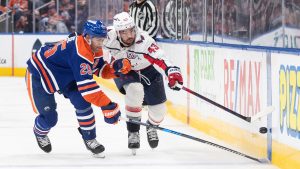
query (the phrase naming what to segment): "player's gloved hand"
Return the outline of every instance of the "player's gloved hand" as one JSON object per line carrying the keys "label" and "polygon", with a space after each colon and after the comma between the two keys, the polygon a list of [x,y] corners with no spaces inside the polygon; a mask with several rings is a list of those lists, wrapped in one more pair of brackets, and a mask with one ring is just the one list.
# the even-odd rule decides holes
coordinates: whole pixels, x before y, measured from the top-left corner
{"label": "player's gloved hand", "polygon": [[121,59],[119,59],[112,62],[112,64],[111,64],[113,68],[115,71],[116,72],[122,73],[123,74],[127,74],[131,69],[131,64],[129,59],[125,58]]}
{"label": "player's gloved hand", "polygon": [[117,78],[118,76],[119,75],[115,74],[115,70],[112,68],[110,64],[105,64],[102,69],[98,71],[98,72],[97,74],[97,70],[95,73],[96,75],[98,74],[98,76],[103,78],[104,79],[108,79]]}
{"label": "player's gloved hand", "polygon": [[110,102],[108,105],[104,106],[101,107],[104,117],[104,121],[107,123],[112,124],[116,124],[118,122],[119,118],[119,117],[121,114],[118,104],[113,102]]}
{"label": "player's gloved hand", "polygon": [[181,71],[179,67],[174,66],[172,67],[168,67],[166,70],[166,74],[168,78],[169,83],[168,84],[169,87],[174,90],[178,90],[179,91],[182,87],[183,83],[183,79],[181,73]]}

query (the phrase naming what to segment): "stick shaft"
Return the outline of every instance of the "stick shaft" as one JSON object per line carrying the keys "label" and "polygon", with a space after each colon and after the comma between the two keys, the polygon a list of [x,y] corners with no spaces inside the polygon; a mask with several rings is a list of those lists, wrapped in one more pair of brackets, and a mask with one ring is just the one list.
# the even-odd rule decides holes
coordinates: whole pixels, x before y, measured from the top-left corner
{"label": "stick shaft", "polygon": [[234,111],[214,101],[209,99],[208,98],[201,95],[200,94],[195,92],[190,89],[183,86],[182,89],[189,93],[190,93],[210,103],[230,113],[238,117],[243,120],[248,121],[246,122],[251,122],[251,117],[247,117],[242,115],[241,114]]}
{"label": "stick shaft", "polygon": [[157,126],[154,126],[147,123],[142,122],[127,118],[120,117],[120,119],[128,122],[136,124],[141,125],[148,127],[150,127],[166,132],[183,137],[191,139],[199,142],[213,146],[224,150],[230,152],[247,158],[258,162],[261,163],[263,163],[263,160],[250,156],[232,149],[226,147],[212,142],[201,139],[196,137],[179,132],[165,128]]}

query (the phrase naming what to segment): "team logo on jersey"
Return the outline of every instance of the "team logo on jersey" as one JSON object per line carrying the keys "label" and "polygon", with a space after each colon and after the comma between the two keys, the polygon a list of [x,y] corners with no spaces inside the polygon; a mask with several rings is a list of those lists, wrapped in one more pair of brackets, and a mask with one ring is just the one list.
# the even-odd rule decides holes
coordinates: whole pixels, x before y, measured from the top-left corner
{"label": "team logo on jersey", "polygon": [[127,54],[127,58],[130,59],[134,59],[138,57],[138,55],[137,54],[128,52]]}
{"label": "team logo on jersey", "polygon": [[138,14],[138,18],[139,20],[143,20],[145,17],[144,13],[143,12],[139,12]]}

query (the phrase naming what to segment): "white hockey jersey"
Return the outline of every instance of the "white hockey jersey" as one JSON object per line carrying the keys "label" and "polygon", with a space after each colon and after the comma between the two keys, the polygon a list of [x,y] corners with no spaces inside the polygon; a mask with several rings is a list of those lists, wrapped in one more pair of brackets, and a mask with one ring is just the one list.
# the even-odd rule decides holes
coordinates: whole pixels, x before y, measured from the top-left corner
{"label": "white hockey jersey", "polygon": [[119,40],[119,39],[115,30],[113,28],[112,30],[108,32],[108,37],[104,42],[104,50],[108,50],[113,60],[115,60],[123,58],[127,58],[131,61],[132,70],[138,71],[148,67],[153,64],[155,68],[159,67],[164,71],[168,68],[166,67],[172,66],[168,59],[164,54],[163,50],[157,45],[153,38],[150,37],[147,32],[141,30],[141,29],[137,28],[135,43],[132,45],[128,47],[124,47]]}

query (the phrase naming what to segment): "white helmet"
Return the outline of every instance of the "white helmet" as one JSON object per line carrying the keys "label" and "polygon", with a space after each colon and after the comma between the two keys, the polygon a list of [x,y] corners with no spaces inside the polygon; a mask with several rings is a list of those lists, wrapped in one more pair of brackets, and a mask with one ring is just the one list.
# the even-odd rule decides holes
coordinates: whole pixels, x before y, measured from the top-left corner
{"label": "white helmet", "polygon": [[130,14],[126,12],[122,12],[120,13],[115,15],[113,19],[113,27],[114,27],[116,31],[124,30],[130,28],[135,27],[135,24],[133,18],[129,15]]}

